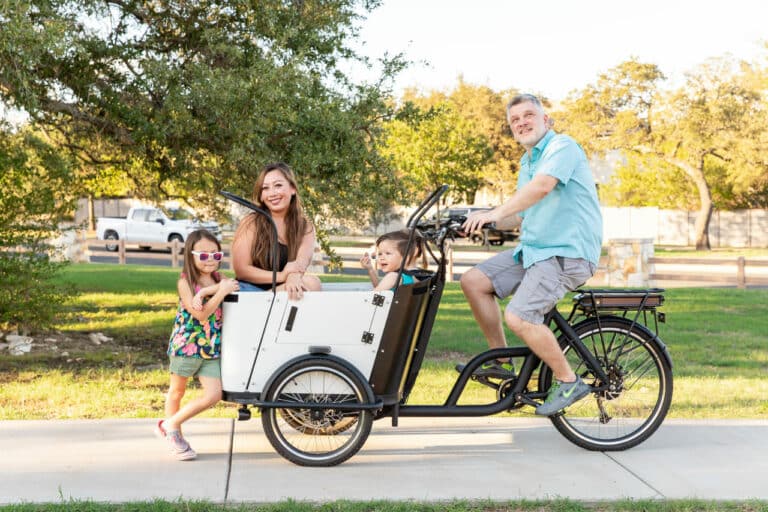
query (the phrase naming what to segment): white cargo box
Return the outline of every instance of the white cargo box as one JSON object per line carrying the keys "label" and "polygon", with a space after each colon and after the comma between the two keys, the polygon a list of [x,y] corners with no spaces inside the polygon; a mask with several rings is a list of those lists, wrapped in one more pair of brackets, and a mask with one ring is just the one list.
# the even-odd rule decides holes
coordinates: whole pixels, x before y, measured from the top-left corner
{"label": "white cargo box", "polygon": [[393,291],[333,291],[305,292],[303,300],[289,301],[286,292],[239,292],[223,303],[222,360],[222,379],[224,392],[246,392],[259,393],[270,377],[284,364],[295,357],[308,354],[320,347],[345,360],[358,369],[364,377],[369,378],[378,349],[393,297]]}

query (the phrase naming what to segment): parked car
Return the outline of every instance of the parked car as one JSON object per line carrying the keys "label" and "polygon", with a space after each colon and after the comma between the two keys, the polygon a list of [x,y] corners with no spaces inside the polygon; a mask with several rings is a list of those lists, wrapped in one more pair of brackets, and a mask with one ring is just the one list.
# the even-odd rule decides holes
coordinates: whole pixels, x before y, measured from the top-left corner
{"label": "parked car", "polygon": [[[127,243],[136,244],[145,251],[151,247],[143,244],[161,242],[171,242],[175,240],[184,243],[189,233],[198,229],[208,229],[217,239],[221,240],[221,230],[218,224],[214,222],[201,222],[189,210],[179,209],[172,209],[164,210],[160,208],[148,206],[131,207],[126,217],[101,217],[97,219],[96,231],[99,239],[113,241],[123,240]],[[118,243],[106,244],[107,251],[118,251]]]}
{"label": "parked car", "polygon": [[[516,228],[512,230],[500,230],[493,227],[489,227],[481,230],[477,230],[472,233],[466,235],[471,242],[478,244],[483,244],[487,241],[490,245],[499,246],[503,245],[505,241],[513,241],[519,237],[519,230]],[[482,211],[491,210],[491,207],[468,206],[451,206],[440,213],[440,219],[450,218],[459,222],[464,222],[469,214],[476,211]]]}

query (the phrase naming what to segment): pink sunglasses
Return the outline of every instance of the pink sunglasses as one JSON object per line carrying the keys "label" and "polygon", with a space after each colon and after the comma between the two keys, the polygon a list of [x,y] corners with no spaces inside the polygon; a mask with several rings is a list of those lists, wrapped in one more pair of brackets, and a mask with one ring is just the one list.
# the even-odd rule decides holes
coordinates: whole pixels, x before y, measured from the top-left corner
{"label": "pink sunglasses", "polygon": [[223,252],[218,251],[216,252],[191,251],[192,254],[197,256],[200,261],[206,261],[210,258],[216,261],[221,261],[223,257]]}

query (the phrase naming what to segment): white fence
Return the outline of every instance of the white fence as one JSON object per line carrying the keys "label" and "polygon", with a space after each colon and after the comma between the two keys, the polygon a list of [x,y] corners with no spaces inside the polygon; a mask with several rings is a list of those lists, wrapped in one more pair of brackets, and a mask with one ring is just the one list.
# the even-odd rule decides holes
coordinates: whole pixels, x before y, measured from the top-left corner
{"label": "white fence", "polygon": [[[604,235],[605,240],[620,238],[651,238],[656,245],[671,245],[690,246],[695,244],[695,235],[694,228],[697,212],[692,212],[677,210],[663,210],[653,207],[603,207]],[[730,247],[735,248],[757,248],[768,247],[768,210],[758,209],[714,211],[709,226],[710,245],[714,248]]]}

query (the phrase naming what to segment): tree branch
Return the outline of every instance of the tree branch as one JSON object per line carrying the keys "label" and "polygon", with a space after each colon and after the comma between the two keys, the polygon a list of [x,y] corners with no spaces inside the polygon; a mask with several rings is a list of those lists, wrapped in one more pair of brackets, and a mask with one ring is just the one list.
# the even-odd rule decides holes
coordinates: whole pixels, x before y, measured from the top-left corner
{"label": "tree branch", "polygon": [[55,100],[43,99],[41,102],[45,111],[58,114],[64,114],[70,116],[73,120],[89,124],[114,137],[121,145],[130,146],[135,144],[133,137],[127,130],[101,117],[88,114],[85,113],[74,104]]}

